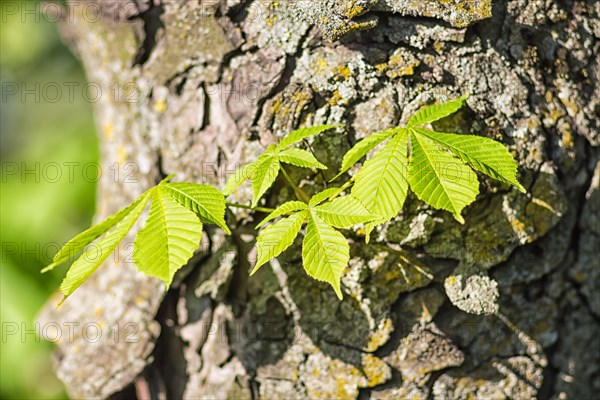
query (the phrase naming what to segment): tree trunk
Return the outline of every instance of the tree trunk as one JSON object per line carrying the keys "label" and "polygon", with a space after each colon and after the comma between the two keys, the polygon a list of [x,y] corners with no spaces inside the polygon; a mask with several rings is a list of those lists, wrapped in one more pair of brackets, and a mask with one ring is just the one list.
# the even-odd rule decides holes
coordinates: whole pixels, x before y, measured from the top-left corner
{"label": "tree trunk", "polygon": [[[298,169],[291,172],[310,194],[323,188],[339,167],[342,156],[357,139],[401,123],[423,104],[469,94],[468,107],[437,124],[438,129],[483,135],[504,142],[516,157],[527,195],[482,178],[480,197],[465,213],[465,225],[409,196],[402,214],[378,230],[368,245],[358,232],[349,232],[352,259],[342,278],[344,300],[340,302],[329,287],[306,276],[301,265],[299,243],[250,279],[256,218],[243,210],[229,213],[232,236],[207,226],[201,248],[167,292],[159,281],[142,275],[131,262],[132,237],[59,309],[53,300],[40,318],[63,328],[63,340],[58,344],[56,370],[72,397],[132,398],[331,399],[593,398],[600,389],[600,312],[598,260],[600,234],[599,153],[600,3],[591,0],[499,1],[484,0],[427,1],[389,0],[253,1],[100,0],[89,3],[74,1],[64,10],[62,33],[84,64],[90,81],[102,95],[95,108],[102,147],[103,174],[98,193],[98,219],[116,211],[168,174],[176,174],[176,179],[222,186],[235,167],[255,159],[268,145],[298,126],[342,122],[346,133],[325,134],[310,144],[319,159],[330,167],[326,174],[312,175]],[[281,184],[270,190],[266,205],[280,204],[294,195]],[[236,193],[237,203],[248,203],[252,194],[247,188]]]}

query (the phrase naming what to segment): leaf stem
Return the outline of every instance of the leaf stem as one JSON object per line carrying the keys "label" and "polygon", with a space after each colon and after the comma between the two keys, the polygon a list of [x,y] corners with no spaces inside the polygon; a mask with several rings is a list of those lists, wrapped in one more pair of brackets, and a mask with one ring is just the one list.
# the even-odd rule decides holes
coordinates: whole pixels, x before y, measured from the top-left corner
{"label": "leaf stem", "polygon": [[309,198],[307,194],[292,181],[287,172],[283,166],[281,166],[281,170],[287,182],[293,189],[298,199],[303,202],[308,203],[310,199]]}
{"label": "leaf stem", "polygon": [[260,207],[254,207],[246,205],[235,203],[227,202],[226,205],[230,207],[233,207],[247,209],[257,211],[259,212],[270,213],[276,210],[272,208]]}
{"label": "leaf stem", "polygon": [[347,181],[339,188],[340,189],[328,198],[328,201],[330,201],[334,199],[339,196],[342,192],[354,183],[354,180],[356,175],[353,175],[350,180]]}
{"label": "leaf stem", "polygon": [[[317,159],[318,159],[310,143],[306,140],[304,140],[305,143],[308,149],[313,156]],[[325,175],[324,170],[320,169],[318,169],[317,172],[323,178],[326,183],[328,180]]]}

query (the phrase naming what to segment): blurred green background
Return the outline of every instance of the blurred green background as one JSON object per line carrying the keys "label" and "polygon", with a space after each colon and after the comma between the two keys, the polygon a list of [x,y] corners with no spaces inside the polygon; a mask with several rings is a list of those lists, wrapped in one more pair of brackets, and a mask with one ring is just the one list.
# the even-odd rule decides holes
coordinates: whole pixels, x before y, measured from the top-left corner
{"label": "blurred green background", "polygon": [[[37,313],[58,286],[65,273],[65,267],[41,276],[40,269],[47,265],[59,245],[89,225],[94,211],[95,185],[92,179],[86,179],[82,171],[85,164],[98,162],[98,146],[90,103],[82,92],[86,79],[79,63],[60,40],[57,27],[50,19],[37,13],[42,8],[39,1],[5,1],[1,3],[0,59],[2,91],[0,113],[0,153],[2,176],[0,195],[2,258],[0,273],[0,317],[2,324],[2,340],[0,344],[0,399],[65,398],[64,389],[52,370],[52,345],[28,333],[23,337],[23,328],[33,330]],[[73,96],[69,96],[69,86],[74,87]],[[9,333],[18,326],[17,334]]]}

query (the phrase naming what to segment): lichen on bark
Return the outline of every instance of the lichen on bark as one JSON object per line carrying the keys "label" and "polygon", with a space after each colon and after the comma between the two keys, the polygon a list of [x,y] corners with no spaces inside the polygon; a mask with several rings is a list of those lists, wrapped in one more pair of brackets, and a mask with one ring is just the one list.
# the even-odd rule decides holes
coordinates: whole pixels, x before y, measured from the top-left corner
{"label": "lichen on bark", "polygon": [[[597,264],[598,140],[600,11],[593,1],[508,1],[357,1],[343,0],[282,2],[230,0],[204,2],[138,1],[129,13],[91,23],[75,13],[61,25],[94,82],[109,94],[111,85],[133,83],[137,89],[134,103],[101,100],[95,107],[105,166],[129,161],[139,165],[138,184],[113,182],[104,175],[99,188],[98,218],[118,209],[167,174],[177,173],[177,179],[223,186],[224,178],[292,129],[304,124],[345,123],[346,134],[329,134],[311,141],[311,147],[330,170],[318,175],[289,171],[310,194],[322,189],[340,165],[343,154],[357,139],[398,124],[423,105],[470,93],[466,108],[435,125],[439,130],[476,134],[501,140],[516,157],[527,195],[482,178],[480,198],[465,211],[465,226],[409,196],[401,215],[374,232],[368,246],[360,230],[348,232],[353,257],[342,278],[345,299],[341,303],[326,286],[308,278],[301,268],[300,242],[250,279],[256,217],[242,209],[228,215],[234,233],[230,238],[209,227],[199,251],[166,293],[154,279],[142,276],[127,259],[105,265],[58,311],[52,302],[40,318],[45,321],[100,321],[106,325],[132,323],[139,328],[135,344],[104,337],[95,344],[80,338],[58,344],[57,371],[73,398],[127,396],[148,391],[157,397],[182,398],[427,398],[444,399],[477,398],[590,397],[598,391],[599,355],[591,351],[598,339]],[[268,206],[290,199],[294,194],[277,183],[266,200]],[[252,194],[246,188],[234,194],[237,202],[247,202]],[[114,1],[98,0],[108,8]]]}

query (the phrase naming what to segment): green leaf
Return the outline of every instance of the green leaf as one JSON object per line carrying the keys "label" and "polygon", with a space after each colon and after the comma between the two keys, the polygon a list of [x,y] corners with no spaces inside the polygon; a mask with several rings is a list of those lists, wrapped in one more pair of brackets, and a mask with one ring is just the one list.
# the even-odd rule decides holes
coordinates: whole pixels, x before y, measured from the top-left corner
{"label": "green leaf", "polygon": [[336,187],[331,187],[313,195],[309,201],[309,206],[315,206],[321,203],[338,192],[339,192],[340,188]]}
{"label": "green leaf", "polygon": [[213,187],[201,184],[187,183],[166,183],[159,187],[181,205],[194,212],[204,222],[215,224],[229,234],[231,233],[224,219],[226,204],[225,197],[220,191]]}
{"label": "green leaf", "polygon": [[236,189],[247,180],[252,178],[254,171],[255,167],[255,163],[250,163],[245,165],[236,171],[236,173],[229,178],[226,183],[223,193],[226,196],[228,196],[235,192]]}
{"label": "green leaf", "polygon": [[401,210],[406,198],[408,189],[407,172],[407,156],[408,136],[405,129],[396,135],[372,158],[365,163],[355,178],[355,183],[351,192],[368,210],[381,218],[377,223],[382,223],[395,217]]}
{"label": "green leaf", "polygon": [[437,142],[462,160],[470,165],[475,169],[497,180],[516,186],[520,191],[525,192],[524,188],[518,181],[516,177],[517,171],[517,165],[512,156],[502,144],[491,139],[477,136],[434,132],[429,130],[416,128],[415,131]]}
{"label": "green leaf", "polygon": [[440,149],[438,144],[432,140],[411,130],[411,157],[409,167],[409,180],[411,189],[420,199],[438,209],[444,209],[451,212],[459,222],[464,223],[461,213],[462,209],[474,201],[478,193],[479,186],[476,175],[465,163],[446,151]]}
{"label": "green leaf", "polygon": [[253,197],[252,207],[255,207],[262,196],[272,185],[276,179],[280,169],[280,164],[278,160],[269,155],[261,160],[259,157],[252,179]]}
{"label": "green leaf", "polygon": [[318,161],[312,154],[305,150],[301,149],[293,148],[283,150],[283,151],[277,155],[278,159],[283,162],[300,167],[307,168],[327,169],[327,167]]}
{"label": "green leaf", "polygon": [[370,222],[365,224],[365,242],[368,244],[370,240],[370,237],[372,232],[376,226],[382,223],[380,219],[380,221],[375,220],[377,221]]}
{"label": "green leaf", "polygon": [[407,127],[418,127],[438,120],[454,113],[460,109],[468,96],[465,95],[452,101],[444,103],[432,105],[421,109],[415,114],[411,116],[407,124]]}
{"label": "green leaf", "polygon": [[293,212],[297,211],[306,210],[308,207],[306,203],[299,201],[288,201],[280,206],[272,212],[262,221],[255,227],[258,228],[262,226],[266,223],[280,216]]}
{"label": "green leaf", "polygon": [[63,294],[63,298],[61,303],[77,289],[84,281],[88,279],[115,249],[132,227],[141,214],[147,203],[153,191],[151,190],[142,196],[141,200],[139,200],[127,215],[111,230],[102,238],[93,244],[87,247],[79,259],[74,262],[67,273],[66,277],[61,284],[60,289]]}
{"label": "green leaf", "polygon": [[277,149],[283,149],[299,142],[309,137],[314,135],[319,134],[328,130],[341,126],[342,125],[322,125],[318,126],[309,127],[305,128],[301,128],[297,130],[292,132],[280,141],[278,145],[277,144]]}
{"label": "green leaf", "polygon": [[261,231],[260,235],[258,236],[256,245],[257,251],[257,260],[256,265],[250,274],[253,275],[259,268],[270,260],[276,257],[289,247],[293,242],[301,228],[307,215],[307,211],[303,211],[286,218],[282,219],[274,224],[269,226]]}
{"label": "green leaf", "polygon": [[344,236],[329,225],[313,211],[309,215],[308,223],[305,237],[303,241],[302,251],[303,265],[308,275],[320,281],[328,282],[333,288],[340,301],[342,297],[340,284],[342,272],[349,262],[349,246]]}
{"label": "green leaf", "polygon": [[[145,225],[136,235],[133,257],[135,263],[140,271],[148,275],[162,279],[169,287],[175,273],[188,262],[199,245],[202,233],[202,224],[197,214],[175,200],[170,194],[175,193],[184,193],[179,191],[173,192],[174,188],[166,185],[157,187],[153,194],[149,215]],[[186,187],[186,192],[191,193],[190,188]],[[189,197],[179,197],[185,199]]]}
{"label": "green leaf", "polygon": [[139,204],[146,195],[146,192],[128,206],[121,210],[116,214],[110,216],[98,224],[93,226],[81,233],[77,235],[66,243],[57,253],[53,258],[53,262],[41,271],[43,273],[47,272],[53,269],[57,266],[65,262],[71,257],[83,250],[86,246],[95,240],[122,220]]}
{"label": "green leaf", "polygon": [[345,172],[363,157],[369,153],[372,149],[393,135],[399,132],[402,128],[393,128],[382,132],[375,133],[365,138],[360,141],[344,155],[340,171],[331,181],[335,180]]}
{"label": "green leaf", "polygon": [[256,162],[247,165],[229,178],[225,186],[223,193],[227,196],[231,194],[248,178],[252,180],[253,194],[253,198],[252,207],[255,207],[262,196],[269,189],[276,179],[280,169],[280,162],[282,162],[306,168],[328,169],[311,154],[305,150],[299,149],[285,149],[288,147],[308,137],[336,127],[339,125],[324,125],[307,128],[302,128],[291,133],[286,137],[277,145],[270,145],[266,152],[260,156]]}
{"label": "green leaf", "polygon": [[314,210],[324,221],[333,226],[339,228],[348,228],[354,225],[370,221],[376,218],[359,200],[352,196],[343,196],[315,207]]}

